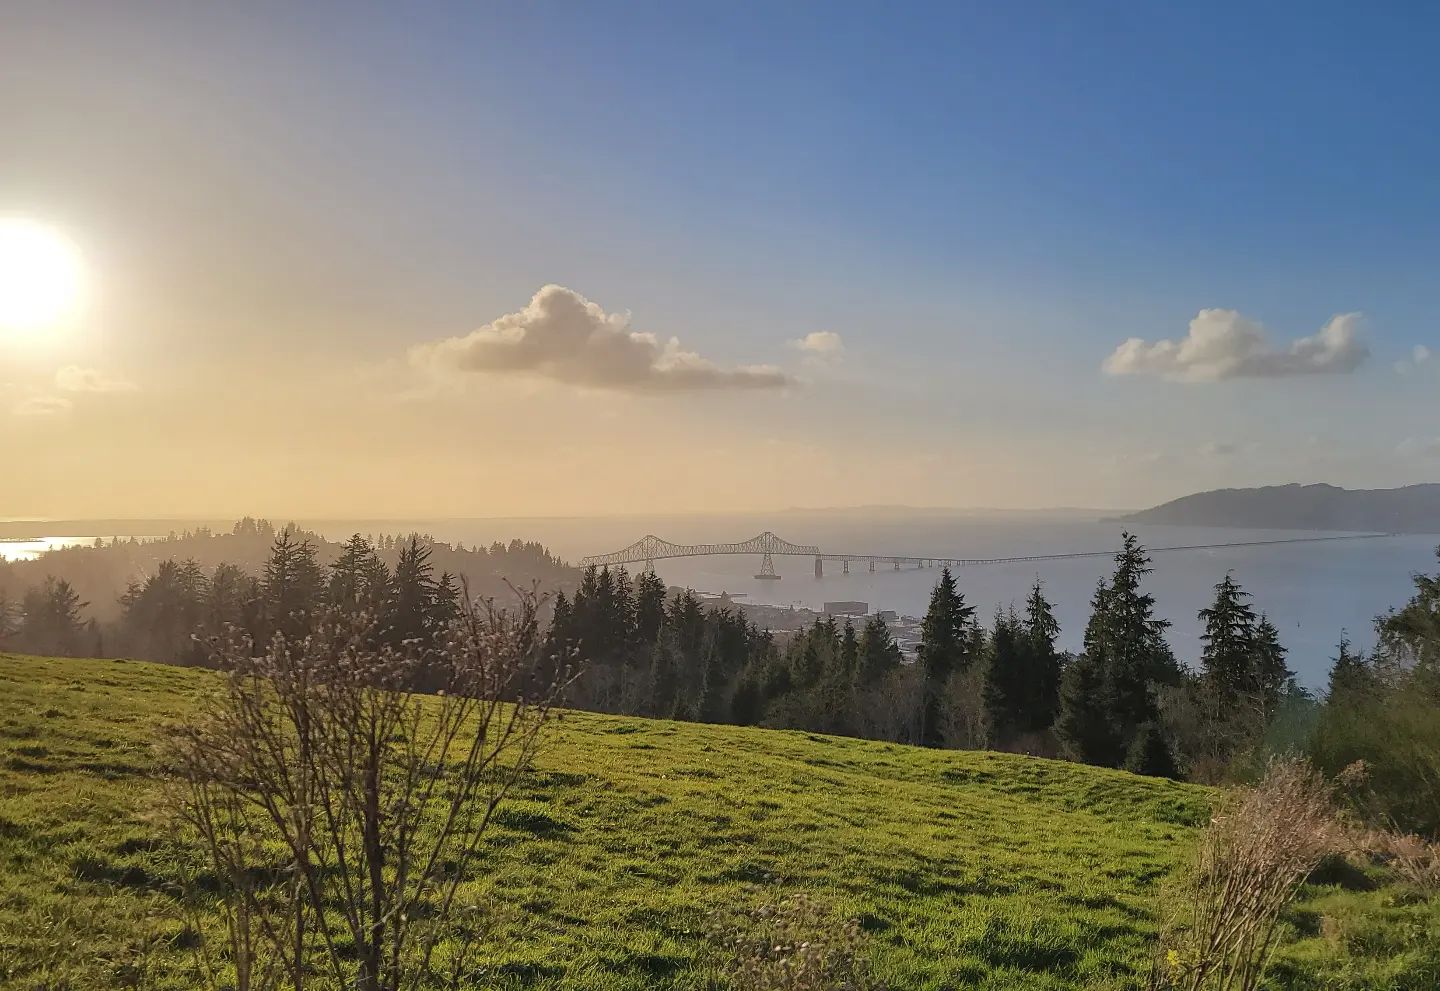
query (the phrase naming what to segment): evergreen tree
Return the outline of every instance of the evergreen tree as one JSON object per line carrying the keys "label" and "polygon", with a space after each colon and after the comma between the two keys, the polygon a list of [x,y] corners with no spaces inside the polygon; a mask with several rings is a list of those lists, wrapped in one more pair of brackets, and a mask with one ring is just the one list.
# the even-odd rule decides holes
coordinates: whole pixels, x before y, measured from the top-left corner
{"label": "evergreen tree", "polygon": [[1029,711],[1034,677],[1031,664],[1034,653],[1031,642],[1020,621],[1013,610],[996,612],[988,642],[988,654],[982,686],[982,699],[985,713],[988,745],[997,748],[1030,729],[1032,718]]}
{"label": "evergreen tree", "polygon": [[966,604],[947,566],[933,591],[927,612],[922,622],[918,658],[925,685],[920,738],[925,745],[938,746],[943,743],[941,701],[945,686],[953,674],[966,670],[973,660],[972,653],[976,638],[974,627],[974,608]]}
{"label": "evergreen tree", "polygon": [[1065,669],[1061,679],[1059,713],[1055,725],[1056,735],[1067,755],[1074,760],[1098,766],[1117,766],[1126,753],[1125,744],[1112,720],[1113,708],[1102,645],[1098,643],[1095,648],[1084,652]]}
{"label": "evergreen tree", "polygon": [[847,618],[842,634],[839,661],[839,669],[837,673],[844,684],[853,684],[859,668],[859,646],[856,632],[851,621]]}
{"label": "evergreen tree", "polygon": [[234,564],[222,563],[217,565],[209,579],[207,592],[203,606],[202,627],[208,635],[218,635],[229,627],[242,625],[247,577],[241,568]]}
{"label": "evergreen tree", "polygon": [[884,619],[877,613],[868,620],[861,633],[859,645],[859,669],[857,675],[858,685],[863,688],[874,684],[890,672],[899,668],[902,662],[901,652],[894,640]]}
{"label": "evergreen tree", "polygon": [[1039,731],[1052,725],[1057,715],[1059,704],[1059,689],[1062,666],[1060,655],[1056,648],[1060,627],[1050,602],[1045,598],[1041,581],[1037,578],[1027,599],[1025,615],[1025,629],[1030,645],[1032,678],[1028,706],[1030,731]]}
{"label": "evergreen tree", "polygon": [[356,532],[342,547],[339,555],[329,568],[328,597],[332,604],[347,611],[378,610],[386,600],[388,594],[389,572],[371,542]]}
{"label": "evergreen tree", "polygon": [[665,605],[666,589],[664,584],[653,571],[646,571],[641,573],[635,584],[634,605],[634,633],[636,641],[641,645],[647,646],[655,640],[665,619]]}
{"label": "evergreen tree", "polygon": [[406,544],[401,547],[390,585],[390,595],[384,611],[383,633],[394,645],[409,641],[426,641],[433,631],[441,591],[431,563],[431,548],[423,543],[417,535],[412,535]]}
{"label": "evergreen tree", "polygon": [[4,589],[0,589],[0,649],[5,649],[9,643],[20,631],[20,612],[19,605],[11,600],[8,594]]}
{"label": "evergreen tree", "polygon": [[82,614],[88,603],[81,601],[78,594],[67,580],[47,577],[41,586],[30,588],[23,598],[19,635],[26,647],[34,652],[72,656],[77,653],[81,645],[85,626]]}
{"label": "evergreen tree", "polygon": [[268,634],[278,632],[295,639],[306,636],[324,602],[324,576],[318,563],[316,549],[308,539],[295,540],[292,532],[288,527],[275,538],[264,572],[262,585],[264,613]]}
{"label": "evergreen tree", "polygon": [[1267,711],[1273,713],[1294,686],[1294,672],[1289,669],[1286,660],[1287,650],[1280,642],[1277,628],[1263,613],[1256,626],[1254,635],[1252,669],[1257,689],[1264,701]]}
{"label": "evergreen tree", "polygon": [[1126,770],[1142,775],[1178,779],[1179,775],[1175,760],[1165,734],[1157,723],[1151,722],[1140,726],[1128,749],[1124,765]]}
{"label": "evergreen tree", "polygon": [[1349,637],[1343,634],[1337,648],[1337,655],[1333,660],[1328,681],[1328,696],[1332,701],[1349,693],[1362,693],[1375,688],[1375,678],[1363,652],[1353,651]]}
{"label": "evergreen tree", "polygon": [[[1151,682],[1173,676],[1176,664],[1163,635],[1170,623],[1154,617],[1154,597],[1140,590],[1145,575],[1150,574],[1149,559],[1133,534],[1125,533],[1111,581],[1098,584],[1085,636],[1084,664],[1073,665],[1079,669],[1067,692],[1062,685],[1060,732],[1069,752],[1086,762],[1118,766],[1142,725],[1158,722],[1158,708]],[[1078,707],[1067,715],[1066,705]]]}
{"label": "evergreen tree", "polygon": [[1256,617],[1254,611],[1244,600],[1249,598],[1227,571],[1222,581],[1215,586],[1215,601],[1209,608],[1201,609],[1198,615],[1205,627],[1200,639],[1204,645],[1201,658],[1202,669],[1208,690],[1222,710],[1232,708],[1258,687],[1258,678],[1254,666],[1256,659]]}

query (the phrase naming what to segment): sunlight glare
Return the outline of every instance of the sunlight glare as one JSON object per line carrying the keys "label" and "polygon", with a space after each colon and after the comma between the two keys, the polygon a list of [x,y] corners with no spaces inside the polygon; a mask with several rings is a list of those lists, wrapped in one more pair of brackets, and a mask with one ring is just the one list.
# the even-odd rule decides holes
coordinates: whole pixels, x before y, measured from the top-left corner
{"label": "sunlight glare", "polygon": [[43,332],[57,328],[79,309],[83,292],[83,273],[79,252],[69,240],[48,226],[26,219],[0,217],[0,332],[13,334]]}

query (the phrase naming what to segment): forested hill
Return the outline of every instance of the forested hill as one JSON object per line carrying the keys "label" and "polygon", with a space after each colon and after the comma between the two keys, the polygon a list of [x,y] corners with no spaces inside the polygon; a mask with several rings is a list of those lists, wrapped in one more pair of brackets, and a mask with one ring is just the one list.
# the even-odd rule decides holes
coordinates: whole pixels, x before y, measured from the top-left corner
{"label": "forested hill", "polygon": [[1242,528],[1431,533],[1440,532],[1440,484],[1420,484],[1391,489],[1349,490],[1326,484],[1291,484],[1247,489],[1221,489],[1186,496],[1143,511],[1118,518],[1124,522],[1170,525],[1226,526]]}

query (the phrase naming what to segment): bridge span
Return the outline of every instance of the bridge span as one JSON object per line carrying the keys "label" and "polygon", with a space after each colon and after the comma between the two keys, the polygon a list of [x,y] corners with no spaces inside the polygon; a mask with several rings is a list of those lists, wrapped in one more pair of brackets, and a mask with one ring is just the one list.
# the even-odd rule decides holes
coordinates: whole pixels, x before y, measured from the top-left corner
{"label": "bridge span", "polygon": [[[580,563],[582,567],[595,566],[604,567],[643,562],[645,570],[653,572],[655,560],[716,555],[761,555],[761,567],[756,579],[779,580],[773,561],[775,555],[813,557],[815,578],[824,577],[824,562],[841,562],[843,573],[849,574],[852,563],[867,566],[869,572],[875,572],[878,564],[898,571],[904,568],[961,567],[1114,556],[1115,549],[985,558],[940,555],[919,556],[825,552],[815,545],[795,544],[766,531],[747,540],[729,543],[681,544],[671,542],[651,534],[618,551],[584,557]],[[1148,547],[1146,552],[1153,553],[1381,538],[1396,535],[1389,533],[1363,533],[1263,539],[1230,542]]]}

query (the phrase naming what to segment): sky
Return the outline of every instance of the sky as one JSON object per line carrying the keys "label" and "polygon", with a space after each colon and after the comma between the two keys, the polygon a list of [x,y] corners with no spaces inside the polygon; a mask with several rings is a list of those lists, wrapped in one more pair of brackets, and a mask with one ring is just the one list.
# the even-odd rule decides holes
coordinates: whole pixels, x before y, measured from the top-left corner
{"label": "sky", "polygon": [[513,516],[726,511],[853,505],[1137,508],[1202,489],[1299,481],[1377,488],[1440,478],[1440,168],[1438,11],[1417,4],[649,4],[9,3],[0,10],[0,230],[41,230],[63,242],[78,282],[44,326],[5,327],[5,313],[45,299],[28,264],[35,238],[0,239],[0,516]]}

